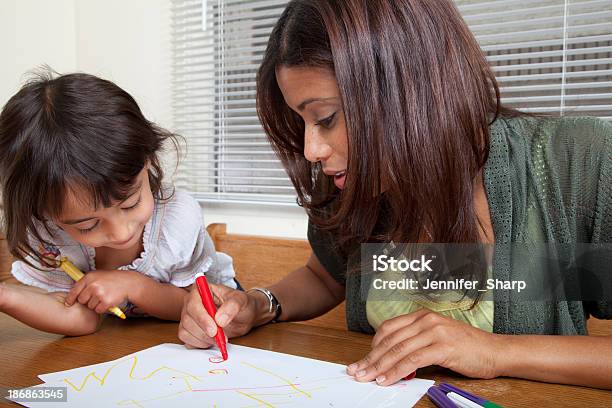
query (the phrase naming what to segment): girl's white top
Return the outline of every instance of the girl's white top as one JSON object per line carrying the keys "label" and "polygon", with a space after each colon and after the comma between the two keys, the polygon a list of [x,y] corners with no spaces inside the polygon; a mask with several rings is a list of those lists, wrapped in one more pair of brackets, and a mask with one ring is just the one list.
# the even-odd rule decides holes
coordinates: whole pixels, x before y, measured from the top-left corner
{"label": "girl's white top", "polygon": [[[235,275],[231,257],[215,250],[214,245],[204,226],[202,210],[196,200],[185,192],[176,191],[172,197],[166,201],[156,199],[152,216],[145,226],[143,236],[143,251],[133,262],[118,269],[137,271],[159,282],[172,284],[178,287],[185,287],[194,283],[196,273],[205,272],[208,282],[236,288]],[[66,257],[85,273],[96,269],[95,256],[95,249],[78,243],[53,223],[48,223],[50,235],[44,228],[40,228],[41,236],[59,248],[62,256]],[[44,271],[33,268],[21,261],[17,261],[12,264],[12,273],[15,278],[26,285],[34,286],[50,291],[69,291],[75,282],[60,269],[40,268]],[[31,237],[32,248],[39,248],[38,243]],[[39,262],[32,258],[27,259],[35,265],[40,266]]]}

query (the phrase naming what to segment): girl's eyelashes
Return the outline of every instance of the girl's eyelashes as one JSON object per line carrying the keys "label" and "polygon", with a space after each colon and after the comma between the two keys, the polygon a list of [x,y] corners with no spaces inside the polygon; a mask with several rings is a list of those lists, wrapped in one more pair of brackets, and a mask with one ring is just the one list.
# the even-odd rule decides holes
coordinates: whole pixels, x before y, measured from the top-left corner
{"label": "girl's eyelashes", "polygon": [[122,208],[122,210],[126,210],[127,211],[131,210],[135,208],[139,205],[141,201],[141,197],[139,197],[138,201],[134,204],[131,206]]}
{"label": "girl's eyelashes", "polygon": [[336,115],[336,112],[334,112],[334,113],[327,117],[316,122],[317,123],[314,124],[319,125],[325,128],[329,128],[333,125],[333,121]]}
{"label": "girl's eyelashes", "polygon": [[[91,227],[87,228],[76,228],[78,232],[82,234],[86,234],[96,228],[99,224],[100,220],[97,220]],[[134,204],[128,207],[120,208],[125,211],[129,211],[136,208],[141,202],[141,197],[139,197],[138,201]]]}
{"label": "girl's eyelashes", "polygon": [[99,220],[97,220],[91,227],[83,229],[79,228],[77,228],[77,229],[80,233],[85,234],[91,231],[97,227],[99,223]]}

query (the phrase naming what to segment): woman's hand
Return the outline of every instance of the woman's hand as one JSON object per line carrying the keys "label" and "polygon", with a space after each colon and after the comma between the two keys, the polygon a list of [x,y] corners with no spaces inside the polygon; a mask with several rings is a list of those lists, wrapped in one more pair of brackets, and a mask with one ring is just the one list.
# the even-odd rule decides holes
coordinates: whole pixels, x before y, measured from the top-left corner
{"label": "woman's hand", "polygon": [[380,327],[373,339],[371,352],[363,359],[349,366],[347,370],[349,375],[354,375],[357,381],[364,382],[376,380],[379,385],[391,385],[420,368],[432,365],[438,365],[452,370],[469,377],[484,378],[493,378],[499,375],[496,366],[496,358],[504,351],[500,341],[501,336],[483,331],[463,322],[457,321],[426,309],[386,320]]}
{"label": "woman's hand", "polygon": [[66,306],[71,306],[77,301],[99,314],[103,313],[111,307],[119,305],[129,298],[131,294],[138,290],[138,280],[145,276],[133,271],[121,271],[115,270],[109,271],[98,270],[89,272],[81,279],[75,283],[65,300]]}
{"label": "woman's hand", "polygon": [[255,326],[258,308],[257,301],[253,293],[250,294],[221,285],[209,284],[211,291],[218,309],[214,319],[204,309],[197,287],[194,287],[184,300],[178,335],[179,339],[185,343],[187,347],[207,348],[215,344],[214,337],[217,331],[217,324],[223,328],[225,334],[228,338],[240,336],[246,334]]}

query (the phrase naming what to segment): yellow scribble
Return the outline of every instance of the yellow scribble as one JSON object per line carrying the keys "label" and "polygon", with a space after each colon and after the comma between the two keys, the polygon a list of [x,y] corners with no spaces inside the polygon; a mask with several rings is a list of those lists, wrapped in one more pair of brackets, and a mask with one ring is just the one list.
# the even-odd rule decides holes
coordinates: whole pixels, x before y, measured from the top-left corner
{"label": "yellow scribble", "polygon": [[245,393],[246,392],[236,391],[237,393],[242,395],[246,397],[254,400],[260,403],[260,405],[262,404],[267,407],[271,408],[275,408],[274,406],[270,404],[265,401],[258,398],[253,395]]}
{"label": "yellow scribble", "polygon": [[[135,375],[136,369],[139,361],[137,354],[128,358],[118,361],[107,369],[102,376],[97,375],[95,371],[90,372],[85,376],[80,384],[76,384],[67,378],[62,380],[76,392],[80,392],[84,390],[88,383],[92,381],[98,382],[100,386],[104,386],[110,375],[118,366],[131,361],[128,377],[131,380],[145,381],[162,371],[168,371],[178,374],[175,378],[182,379],[185,383],[185,389],[149,399],[141,400],[128,399],[117,402],[118,406],[130,406],[140,408],[145,408],[143,404],[154,401],[175,397],[194,390],[191,381],[202,381],[202,377],[182,371],[164,365],[155,369],[149,373],[140,377]],[[271,403],[264,401],[261,397],[269,398],[280,397],[289,397],[300,393],[308,398],[312,398],[312,396],[308,391],[318,390],[326,387],[317,387],[310,390],[303,390],[299,388],[291,381],[273,372],[246,362],[242,362],[243,365],[265,373],[280,380],[292,390],[288,393],[249,393],[237,390],[235,391],[239,394],[255,401],[260,405],[257,406],[275,407]],[[222,369],[209,370],[209,375],[220,374]],[[285,403],[279,401],[278,404],[284,405]]]}
{"label": "yellow scribble", "polygon": [[130,400],[125,400],[117,402],[117,405],[124,406],[132,405],[139,408],[145,408],[144,406],[139,403],[142,401]]}
{"label": "yellow scribble", "polygon": [[185,393],[189,392],[191,391],[186,389],[177,392],[148,399],[144,400],[124,400],[117,402],[117,405],[126,406],[133,405],[140,408],[144,407],[141,403],[146,403],[159,400],[178,396]]}
{"label": "yellow scribble", "polygon": [[293,389],[309,398],[313,397],[308,393],[297,388],[293,382],[270,371],[262,368],[258,367],[246,362],[242,362],[242,364],[257,370],[261,371],[279,379],[288,385]]}
{"label": "yellow scribble", "polygon": [[138,360],[137,354],[128,359],[119,361],[107,369],[102,377],[98,377],[95,372],[95,371],[88,374],[83,380],[80,386],[77,386],[68,379],[64,379],[62,380],[77,392],[81,392],[87,384],[90,378],[98,382],[102,386],[103,386],[112,370],[126,361],[133,360],[129,373],[129,378],[132,380],[147,380],[157,373],[163,370],[166,370],[186,376],[201,382],[201,379],[197,376],[177,370],[167,366],[162,366],[154,370],[144,377],[135,377],[134,373]]}
{"label": "yellow scribble", "polygon": [[139,408],[144,408],[144,406],[140,404],[163,399],[173,397],[192,391],[193,387],[189,381],[188,377],[175,377],[184,380],[185,384],[187,388],[183,390],[169,394],[156,397],[144,400],[125,400],[117,402],[117,405],[124,406],[133,405]]}

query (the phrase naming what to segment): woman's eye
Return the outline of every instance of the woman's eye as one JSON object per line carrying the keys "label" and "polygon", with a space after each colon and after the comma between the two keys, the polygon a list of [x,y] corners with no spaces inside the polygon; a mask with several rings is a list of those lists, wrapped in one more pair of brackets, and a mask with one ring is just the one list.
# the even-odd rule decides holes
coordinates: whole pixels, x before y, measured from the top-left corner
{"label": "woman's eye", "polygon": [[336,113],[333,113],[333,114],[317,122],[316,121],[316,125],[320,125],[326,128],[332,127],[331,126],[336,115]]}
{"label": "woman's eye", "polygon": [[90,227],[88,228],[80,229],[82,228],[77,228],[77,229],[80,233],[85,234],[91,231],[97,227],[99,223],[99,219],[97,222]]}

